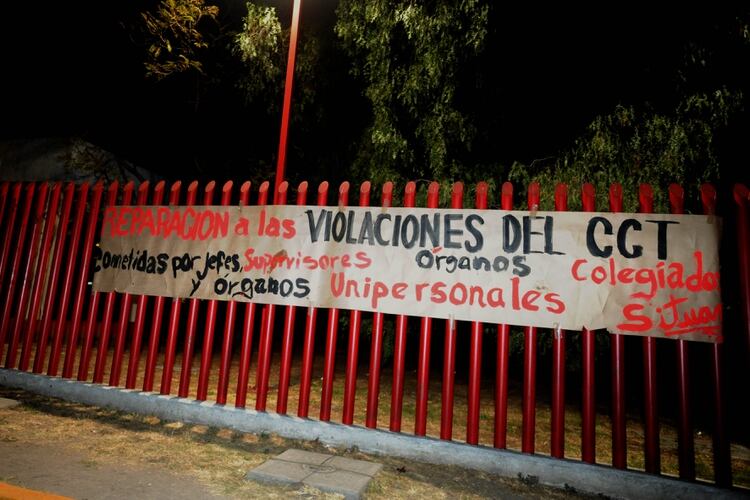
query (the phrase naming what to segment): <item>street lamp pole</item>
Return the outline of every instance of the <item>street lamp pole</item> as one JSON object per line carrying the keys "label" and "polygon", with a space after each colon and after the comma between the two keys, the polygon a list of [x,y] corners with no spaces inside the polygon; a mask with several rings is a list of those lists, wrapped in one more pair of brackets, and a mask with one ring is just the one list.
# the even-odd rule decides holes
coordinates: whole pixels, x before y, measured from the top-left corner
{"label": "street lamp pole", "polygon": [[278,193],[278,189],[280,185],[284,180],[290,109],[296,53],[297,39],[301,4],[301,0],[294,0],[287,66],[281,126],[276,173],[273,197],[275,204]]}

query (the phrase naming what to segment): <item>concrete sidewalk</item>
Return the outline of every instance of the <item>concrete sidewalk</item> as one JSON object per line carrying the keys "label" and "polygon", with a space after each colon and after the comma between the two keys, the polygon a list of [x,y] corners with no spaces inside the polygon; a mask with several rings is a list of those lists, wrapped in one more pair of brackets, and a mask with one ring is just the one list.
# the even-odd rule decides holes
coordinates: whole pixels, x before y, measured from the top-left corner
{"label": "concrete sidewalk", "polygon": [[[14,442],[0,442],[0,479],[13,485],[40,490],[79,499],[160,499],[191,500],[196,498],[215,499],[225,498],[214,494],[193,478],[168,472],[157,465],[151,468],[142,468],[129,465],[118,466],[98,461],[94,458],[59,445],[36,445]],[[48,498],[62,498],[55,496],[39,496],[40,500]],[[0,489],[0,498],[6,497]]]}

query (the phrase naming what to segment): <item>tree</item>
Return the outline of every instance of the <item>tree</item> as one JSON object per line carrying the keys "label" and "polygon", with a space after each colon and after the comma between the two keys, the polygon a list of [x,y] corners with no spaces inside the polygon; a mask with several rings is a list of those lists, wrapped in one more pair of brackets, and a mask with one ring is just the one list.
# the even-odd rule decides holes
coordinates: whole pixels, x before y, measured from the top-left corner
{"label": "tree", "polygon": [[[729,118],[740,106],[741,94],[719,89],[712,93],[690,95],[678,104],[673,112],[663,113],[619,104],[612,113],[596,117],[570,149],[548,163],[535,167],[516,163],[511,170],[510,179],[526,185],[535,179],[547,188],[542,204],[544,208],[552,209],[553,186],[560,181],[578,189],[583,183],[590,182],[595,185],[598,198],[597,205],[602,209],[608,208],[608,188],[613,183],[623,184],[626,210],[636,211],[638,186],[648,182],[654,189],[659,210],[667,210],[665,192],[669,184],[674,182],[694,191],[703,182],[716,181],[719,175],[719,163],[716,155],[714,135],[727,125]],[[579,208],[579,196],[571,196],[571,208]]]}
{"label": "tree", "polygon": [[[636,211],[638,187],[643,183],[651,184],[654,190],[657,211],[668,211],[666,191],[670,183],[677,183],[694,193],[702,182],[716,182],[732,168],[729,164],[734,154],[722,139],[733,128],[743,130],[736,123],[744,106],[749,80],[737,71],[738,62],[750,58],[749,15],[727,16],[723,14],[708,24],[705,32],[694,33],[682,48],[682,59],[671,69],[672,92],[657,99],[636,104],[618,104],[611,113],[596,116],[572,145],[557,156],[535,165],[513,164],[509,178],[525,185],[535,179],[547,188],[543,193],[542,208],[551,209],[553,205],[553,187],[556,182],[564,182],[578,190],[583,183],[590,182],[596,186],[599,209],[608,208],[608,188],[614,182],[623,184],[625,211]],[[571,208],[580,208],[580,196],[570,196]]]}
{"label": "tree", "polygon": [[258,6],[248,2],[246,16],[243,20],[243,28],[235,37],[235,52],[243,62],[246,70],[238,84],[243,91],[247,101],[252,103],[259,95],[268,94],[269,90],[274,88],[281,76],[281,68],[280,61],[283,56],[282,49],[282,28],[274,7]]}
{"label": "tree", "polygon": [[[151,11],[142,12],[139,33],[145,37],[145,61],[146,75],[157,82],[159,89],[178,112],[189,115],[189,120],[179,122],[170,131],[173,135],[194,137],[213,142],[213,151],[194,147],[200,141],[189,141],[186,147],[181,149],[198,170],[209,171],[203,165],[210,165],[213,173],[221,162],[227,170],[240,166],[254,182],[263,179],[271,171],[278,138],[278,118],[284,86],[284,73],[290,30],[282,28],[275,8],[259,5],[253,2],[242,5],[223,5],[220,18],[218,7],[203,0],[163,0]],[[299,126],[305,108],[312,110],[320,77],[314,74],[318,59],[318,44],[314,38],[302,35],[300,42],[295,79],[292,120]],[[253,138],[239,147],[225,147],[236,137]],[[218,116],[228,119],[216,121]]]}
{"label": "tree", "polygon": [[219,10],[218,6],[206,5],[204,0],[162,0],[154,13],[146,12],[141,13],[149,41],[146,59],[144,63],[147,76],[160,80],[173,74],[187,71],[192,69],[202,73],[203,66],[198,56],[199,50],[209,47],[199,26],[205,20],[216,20]]}
{"label": "tree", "polygon": [[342,0],[337,11],[338,18],[335,30],[352,62],[352,74],[361,81],[372,112],[371,121],[362,138],[355,164],[359,174],[377,181],[411,178],[447,179],[455,176],[461,168],[474,136],[474,125],[456,102],[462,68],[482,50],[487,28],[488,7],[475,0],[421,2],[416,0]]}
{"label": "tree", "polygon": [[[290,29],[283,30],[275,7],[261,6],[247,2],[247,14],[243,19],[242,30],[235,35],[233,51],[244,64],[242,73],[236,84],[241,90],[247,103],[262,102],[267,111],[272,114],[280,112],[281,98],[284,89],[285,79],[284,71],[290,38]],[[295,94],[293,119],[298,119],[300,112],[314,101],[316,92],[314,71],[319,59],[318,45],[315,39],[303,34],[296,60],[295,77]]]}

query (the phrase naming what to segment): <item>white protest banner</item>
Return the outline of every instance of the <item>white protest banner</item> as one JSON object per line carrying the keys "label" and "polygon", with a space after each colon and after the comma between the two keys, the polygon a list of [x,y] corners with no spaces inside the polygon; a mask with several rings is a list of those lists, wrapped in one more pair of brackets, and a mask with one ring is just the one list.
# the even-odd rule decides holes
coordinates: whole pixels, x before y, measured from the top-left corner
{"label": "white protest banner", "polygon": [[710,216],[477,210],[290,206],[221,207],[217,206],[172,207],[116,206],[105,209],[101,243],[95,255],[95,290],[142,294],[350,309],[398,314],[579,330],[584,327],[612,332],[714,342],[721,341],[721,308],[718,247],[721,220]]}

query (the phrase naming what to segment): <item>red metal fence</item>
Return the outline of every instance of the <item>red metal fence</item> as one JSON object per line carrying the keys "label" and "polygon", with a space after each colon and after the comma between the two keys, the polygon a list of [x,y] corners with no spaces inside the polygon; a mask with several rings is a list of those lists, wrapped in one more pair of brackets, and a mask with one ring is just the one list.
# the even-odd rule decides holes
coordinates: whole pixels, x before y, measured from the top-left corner
{"label": "red metal fence", "polygon": [[[249,389],[255,388],[255,409],[266,412],[271,388],[273,344],[280,341],[275,412],[288,413],[295,331],[303,332],[301,360],[298,367],[297,416],[309,418],[313,391],[316,341],[325,345],[320,380],[319,419],[331,421],[336,359],[339,329],[348,325],[341,423],[379,427],[386,315],[328,309],[326,329],[318,329],[318,308],[307,308],[303,329],[296,306],[263,305],[91,292],[92,261],[102,205],[137,204],[161,205],[167,195],[169,204],[251,204],[251,184],[244,183],[237,194],[231,180],[220,187],[209,181],[200,192],[198,181],[188,184],[185,195],[179,180],[168,189],[164,182],[120,185],[58,183],[0,183],[0,232],[3,236],[0,258],[0,294],[3,298],[0,326],[0,359],[6,368],[103,383],[107,372],[109,386],[120,386],[125,367],[124,387],[153,391],[160,369],[159,393],[173,394],[173,376],[178,380],[177,395],[207,400],[213,378],[216,389],[212,396],[218,404],[226,404],[235,380],[234,405],[245,408]],[[425,436],[430,423],[439,426],[439,438],[453,440],[458,343],[462,340],[457,322],[419,318],[414,381],[414,435]],[[657,388],[657,343],[675,351],[679,476],[687,480],[696,480],[688,342],[645,337],[628,339],[642,344],[643,390],[643,461],[646,472],[660,474],[660,417]],[[595,358],[597,332],[585,330],[573,338],[570,331],[552,331],[549,453],[555,458],[565,457],[566,387],[566,353],[580,337],[580,457],[585,462],[596,463],[597,412]],[[692,352],[709,359],[713,405],[713,475],[716,485],[731,485],[731,467],[723,373],[723,344],[700,344]],[[625,336],[611,335],[611,401],[598,404],[609,408],[611,416],[611,464],[618,468],[627,468],[626,357]],[[535,453],[539,332],[533,326],[523,329],[521,452]],[[512,333],[510,325],[497,325],[494,359],[494,416],[490,426],[494,448],[508,446],[509,356]],[[469,326],[466,415],[466,443],[480,443],[482,370],[484,326],[476,321]],[[745,340],[750,341],[750,225],[747,188],[738,185],[734,190],[740,299]],[[395,317],[388,430],[402,433],[409,324],[408,316]],[[439,420],[429,415],[432,333],[438,323],[445,323]],[[502,185],[501,193],[491,194],[486,183],[475,187],[475,208],[487,208],[490,204],[507,210],[513,207],[514,190],[510,182]],[[594,186],[586,183],[578,194],[559,184],[554,191],[555,210],[568,210],[568,196],[581,196],[584,211],[596,211]],[[371,325],[366,394],[356,394],[364,315]],[[716,190],[705,184],[699,192],[704,214],[716,213]],[[684,191],[674,184],[668,190],[671,213],[684,212]],[[655,209],[652,187],[643,184],[638,195],[640,211],[646,213]],[[609,191],[609,211],[623,211],[623,188],[614,184]],[[377,195],[368,181],[359,188],[358,205],[367,207]],[[223,326],[218,371],[212,367],[216,324]],[[527,192],[528,210],[536,210],[540,203],[540,186],[532,183]],[[451,190],[451,207],[463,207],[464,185],[456,182]],[[333,201],[341,207],[350,203],[350,184],[344,181]],[[395,186],[386,182],[379,196],[382,207],[392,206]],[[415,207],[417,187],[412,181],[405,186],[403,206]],[[426,207],[438,208],[439,184],[429,184]],[[325,181],[317,189],[316,204],[325,205],[332,201]],[[269,201],[269,183],[260,185],[255,202],[261,206]],[[299,184],[294,202],[308,204],[308,184]],[[363,422],[355,422],[355,400],[367,401]],[[200,346],[196,390],[191,389],[194,356]],[[289,185],[282,182],[276,200],[287,204]],[[255,349],[255,383],[250,387],[250,370]],[[253,344],[255,326],[259,326],[257,348]],[[179,377],[174,366],[180,353]],[[233,364],[234,345],[240,349]],[[140,364],[145,347],[145,365]]]}

